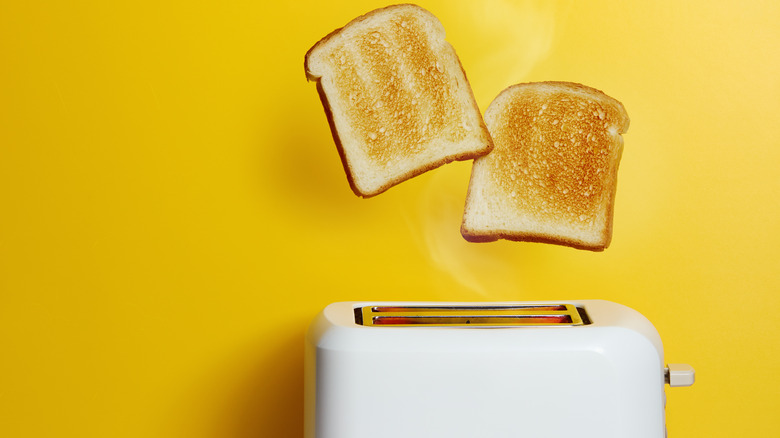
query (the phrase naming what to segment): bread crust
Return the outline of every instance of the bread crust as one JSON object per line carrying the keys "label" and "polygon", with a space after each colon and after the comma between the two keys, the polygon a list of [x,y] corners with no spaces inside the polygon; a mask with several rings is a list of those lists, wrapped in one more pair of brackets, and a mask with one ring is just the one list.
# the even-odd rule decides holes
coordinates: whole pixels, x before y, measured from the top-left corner
{"label": "bread crust", "polygon": [[[365,198],[370,198],[380,194],[386,191],[397,184],[454,161],[462,161],[477,158],[486,154],[492,150],[493,146],[492,140],[485,149],[446,157],[440,160],[434,161],[430,161],[427,165],[419,167],[394,179],[389,180],[374,191],[366,191],[362,190],[357,186],[353,177],[353,171],[346,156],[346,152],[343,144],[340,139],[338,131],[336,127],[331,108],[327,100],[327,96],[318,82],[317,87],[318,93],[325,112],[334,142],[337,148],[341,163],[346,175],[350,188],[355,195]],[[487,127],[482,128],[487,132]]]}
{"label": "bread crust", "polygon": [[492,153],[475,161],[469,188],[461,233],[466,240],[472,242],[489,242],[501,239],[517,241],[550,243],[594,251],[602,251],[611,244],[618,168],[623,148],[621,135],[628,129],[630,121],[622,104],[601,91],[581,84],[556,81],[516,84],[501,92],[489,107],[484,117],[497,147]]}
{"label": "bread crust", "polygon": [[595,252],[602,252],[608,247],[611,242],[612,230],[610,225],[610,230],[605,234],[601,244],[588,244],[578,240],[571,239],[557,235],[550,235],[526,233],[517,232],[513,233],[507,232],[502,232],[480,233],[467,230],[462,226],[461,233],[465,240],[472,243],[484,243],[495,242],[499,240],[506,240],[518,242],[541,243],[560,245],[582,250],[587,250]]}
{"label": "bread crust", "polygon": [[308,81],[318,81],[321,76],[312,73],[309,68],[309,62],[311,54],[315,51],[323,47],[344,29],[351,26],[357,25],[368,20],[377,15],[380,15],[388,11],[400,8],[417,8],[421,12],[428,14],[431,13],[419,6],[414,4],[396,4],[372,10],[353,19],[344,26],[333,30],[328,34],[316,43],[306,52],[304,62],[304,67]]}
{"label": "bread crust", "polygon": [[[325,50],[342,32],[390,12],[403,9],[411,11],[415,14],[421,14],[441,25],[431,13],[415,4],[394,5],[371,11],[356,18],[343,27],[335,30],[317,42],[306,54],[304,64],[307,80],[317,82],[317,90],[331,129],[332,136],[335,143],[351,189],[356,195],[366,198],[375,196],[404,181],[453,161],[467,160],[481,156],[492,150],[493,144],[486,126],[482,118],[462,65],[449,44],[442,40],[448,50],[442,53],[435,53],[440,57],[453,57],[456,64],[457,72],[462,78],[451,77],[447,85],[451,86],[453,81],[461,86],[457,90],[459,99],[447,105],[463,105],[459,110],[468,113],[465,117],[472,119],[476,133],[467,136],[468,145],[462,141],[458,146],[437,152],[435,156],[420,159],[412,165],[399,165],[395,168],[393,177],[376,177],[382,182],[373,184],[369,187],[364,183],[362,188],[357,175],[362,171],[365,175],[364,161],[350,159],[350,153],[357,154],[356,150],[366,147],[353,140],[356,135],[355,126],[348,123],[345,116],[340,116],[338,110],[334,109],[334,101],[343,106],[343,98],[331,89],[330,94],[323,85],[323,72],[312,67],[312,60],[319,50]],[[379,154],[383,160],[399,152],[375,150],[373,154]],[[416,109],[413,103],[401,102],[402,110],[409,108],[407,112],[414,113]],[[423,91],[435,96],[441,94],[439,90],[422,87]],[[443,149],[434,138],[428,142]],[[341,124],[336,120],[342,118]],[[437,60],[436,67],[440,68]],[[377,135],[372,132],[373,138]],[[393,127],[388,127],[389,132]],[[440,107],[444,105],[434,105]]]}

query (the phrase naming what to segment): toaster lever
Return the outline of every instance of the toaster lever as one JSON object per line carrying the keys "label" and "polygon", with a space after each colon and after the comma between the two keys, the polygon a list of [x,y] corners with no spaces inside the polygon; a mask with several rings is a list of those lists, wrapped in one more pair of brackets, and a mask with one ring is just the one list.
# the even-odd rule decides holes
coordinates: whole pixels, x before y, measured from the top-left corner
{"label": "toaster lever", "polygon": [[695,378],[695,371],[692,366],[685,364],[668,364],[665,370],[665,382],[672,387],[690,386],[694,384]]}

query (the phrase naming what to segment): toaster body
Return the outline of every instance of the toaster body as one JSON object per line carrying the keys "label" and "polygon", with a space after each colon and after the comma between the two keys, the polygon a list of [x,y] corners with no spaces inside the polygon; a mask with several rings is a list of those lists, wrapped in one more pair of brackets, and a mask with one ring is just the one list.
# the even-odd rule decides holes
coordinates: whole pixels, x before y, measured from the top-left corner
{"label": "toaster body", "polygon": [[[586,300],[549,303],[452,303],[344,302],[331,304],[316,317],[307,334],[305,361],[305,438],[436,438],[516,438],[523,437],[546,438],[663,438],[665,434],[665,371],[661,339],[652,324],[638,312],[611,302]],[[521,309],[519,316],[506,309]]]}

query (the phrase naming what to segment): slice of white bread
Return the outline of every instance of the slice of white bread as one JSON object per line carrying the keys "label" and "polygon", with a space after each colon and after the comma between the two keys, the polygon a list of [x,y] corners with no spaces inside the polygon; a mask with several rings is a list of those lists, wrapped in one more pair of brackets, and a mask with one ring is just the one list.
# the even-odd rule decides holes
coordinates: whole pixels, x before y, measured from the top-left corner
{"label": "slice of white bread", "polygon": [[352,189],[357,195],[365,197],[376,195],[405,180],[451,161],[471,159],[485,154],[492,149],[492,142],[454,48],[445,39],[445,31],[437,18],[421,7],[407,4],[391,6],[373,11],[355,19],[316,43],[305,56],[305,68],[308,79],[318,82],[318,89]]}
{"label": "slice of white bread", "polygon": [[486,110],[485,121],[495,144],[493,152],[475,160],[469,185],[461,232],[468,241],[492,241],[500,239],[554,243],[597,252],[605,249],[611,240],[618,167],[623,147],[622,135],[629,127],[629,118],[622,104],[598,90],[579,84],[564,82],[540,82],[514,85],[501,92]]}

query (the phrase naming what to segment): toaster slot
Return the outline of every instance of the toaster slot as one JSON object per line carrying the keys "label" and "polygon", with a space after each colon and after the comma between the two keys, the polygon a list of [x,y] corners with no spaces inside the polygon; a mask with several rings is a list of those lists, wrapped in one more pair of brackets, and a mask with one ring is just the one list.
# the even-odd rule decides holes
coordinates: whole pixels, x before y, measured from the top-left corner
{"label": "toaster slot", "polygon": [[423,326],[476,326],[495,327],[518,326],[575,326],[584,325],[590,322],[584,310],[570,304],[543,305],[449,305],[367,306],[355,308],[355,324],[367,326],[389,326],[400,327]]}

